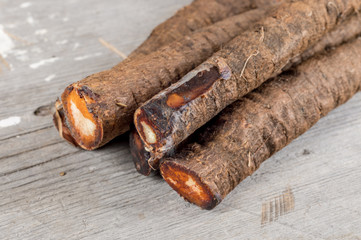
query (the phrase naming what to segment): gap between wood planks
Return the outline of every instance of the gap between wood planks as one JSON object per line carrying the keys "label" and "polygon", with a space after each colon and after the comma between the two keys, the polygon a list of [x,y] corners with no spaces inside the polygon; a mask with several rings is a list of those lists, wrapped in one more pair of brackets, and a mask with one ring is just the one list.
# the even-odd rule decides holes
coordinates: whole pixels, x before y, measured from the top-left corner
{"label": "gap between wood planks", "polygon": [[52,128],[54,127],[53,125],[49,125],[47,126],[33,130],[26,132],[18,134],[3,138],[4,139],[0,139],[0,143],[1,142],[14,138],[20,136],[18,137],[26,135],[40,131]]}
{"label": "gap between wood planks", "polygon": [[[50,102],[49,104],[43,105],[37,108],[33,111],[33,115],[36,116],[47,116],[52,115],[55,110],[54,103],[56,102]],[[52,128],[55,125],[50,125],[37,129],[27,132],[19,134],[14,135],[9,137],[6,137],[2,139],[0,139],[0,142],[11,139],[15,137],[17,137],[25,135],[39,131]]]}
{"label": "gap between wood planks", "polygon": [[82,152],[82,150],[77,150],[77,151],[69,153],[59,156],[50,159],[43,162],[32,165],[25,167],[14,170],[0,174],[0,177],[6,176],[14,173],[22,171],[36,167],[53,161],[70,155],[73,155],[79,152]]}
{"label": "gap between wood planks", "polygon": [[41,147],[34,148],[20,152],[13,154],[1,157],[0,156],[0,160],[3,160],[8,158],[13,157],[26,153],[38,150],[46,147],[51,146],[64,142],[65,141],[62,140],[48,144],[40,146]]}

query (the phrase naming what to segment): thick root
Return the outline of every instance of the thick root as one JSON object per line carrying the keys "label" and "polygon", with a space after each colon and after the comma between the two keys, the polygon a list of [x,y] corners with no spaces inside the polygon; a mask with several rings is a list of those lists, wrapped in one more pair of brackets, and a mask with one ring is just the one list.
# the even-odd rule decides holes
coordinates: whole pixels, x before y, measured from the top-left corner
{"label": "thick root", "polygon": [[[279,74],[293,58],[297,57],[319,41],[337,26],[337,24],[361,9],[361,1],[352,1],[334,0],[331,5],[329,0],[316,1],[312,0],[285,3],[274,11],[262,21],[258,22],[256,30],[247,31],[232,40],[210,58],[173,85],[154,96],[136,111],[134,122],[137,129],[146,146],[150,149],[152,158],[161,158],[195,131],[214,117],[227,106],[258,87],[268,79]],[[147,141],[146,132],[154,132],[151,143]],[[144,124],[148,124],[147,131],[143,131]]]}
{"label": "thick root", "polygon": [[[338,106],[346,102],[361,89],[361,39],[359,38],[336,49],[326,55],[313,58],[297,67],[293,72],[285,73],[266,83],[256,90],[228,107],[212,120],[209,126],[199,133],[200,143],[194,142],[188,145],[184,151],[178,151],[175,156],[164,159],[160,167],[161,174],[170,186],[187,200],[203,208],[214,206],[227,196],[241,181],[256,171],[264,161],[309,129],[322,117]],[[216,195],[216,201],[209,200]],[[202,194],[197,195],[198,188]],[[193,179],[187,184],[188,179]]]}

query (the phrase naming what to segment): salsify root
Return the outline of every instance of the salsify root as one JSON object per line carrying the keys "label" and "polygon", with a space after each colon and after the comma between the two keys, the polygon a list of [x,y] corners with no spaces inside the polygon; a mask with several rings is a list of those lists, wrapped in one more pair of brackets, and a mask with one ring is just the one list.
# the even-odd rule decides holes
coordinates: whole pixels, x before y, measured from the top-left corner
{"label": "salsify root", "polygon": [[100,147],[115,137],[127,131],[132,121],[134,112],[138,106],[160,91],[179,79],[184,75],[209,57],[224,44],[248,28],[254,22],[262,18],[267,10],[264,9],[255,9],[242,14],[231,17],[205,28],[196,31],[189,35],[167,45],[152,53],[139,59],[134,59],[103,72],[92,75],[67,87],[63,93],[61,99],[67,125],[75,142],[84,149],[90,150]]}
{"label": "salsify root", "polygon": [[153,30],[148,39],[129,55],[129,58],[137,57],[140,55],[146,55],[173,41],[177,40],[199,29],[215,23],[226,18],[245,12],[254,8],[260,7],[274,3],[279,2],[279,0],[273,0],[269,1],[263,0],[241,0],[243,1],[235,0],[195,0],[189,5],[181,9],[173,16],[166,21],[159,25]]}
{"label": "salsify root", "polygon": [[330,31],[343,19],[358,11],[361,7],[361,1],[344,0],[306,0],[285,3],[261,21],[256,29],[247,31],[232,40],[210,58],[170,87],[154,96],[135,112],[134,121],[137,130],[150,152],[153,159],[159,159],[216,115],[227,106],[259,86],[268,79],[279,74],[292,58],[296,57],[321,39],[324,35]]}
{"label": "salsify root", "polygon": [[302,53],[302,54],[291,59],[284,69],[285,70],[302,62],[308,59],[317,53],[324,51],[325,49],[334,47],[350,40],[361,34],[361,16],[357,13],[340,24],[336,28],[330,32],[325,36],[317,43]]}
{"label": "salsify root", "polygon": [[[300,55],[291,60],[284,69],[288,69],[292,66],[294,66],[300,63],[317,54],[322,53],[326,49],[336,47],[342,43],[347,42],[361,34],[361,28],[359,27],[361,24],[361,17],[355,14],[355,15],[349,18],[345,21],[341,23],[333,30],[326,35],[318,42],[313,46],[308,49]],[[131,135],[131,140],[136,134],[138,141],[142,142],[141,147],[137,149],[135,145],[131,145],[130,148],[133,155],[133,159],[136,165],[138,172],[144,175],[148,176],[153,169],[159,169],[159,158],[151,158],[151,154],[145,150],[145,146],[144,142],[140,138],[139,134],[134,131]],[[138,168],[137,166],[142,166],[142,169]],[[177,150],[182,148],[177,146]],[[137,147],[140,147],[138,144]]]}
{"label": "salsify root", "polygon": [[[146,41],[129,55],[127,59],[117,65],[117,70],[128,62],[135,59],[140,58],[159,49],[162,46],[170,43],[179,38],[189,34],[193,31],[212,24],[212,23],[240,13],[252,8],[256,4],[248,0],[244,1],[232,0],[195,0],[194,2],[180,10],[172,17],[156,27]],[[60,136],[70,143],[74,145],[78,146],[77,140],[71,135],[71,131],[68,126],[66,114],[64,111],[62,102],[58,98],[56,105],[56,111],[53,116],[55,126],[58,130],[62,130],[64,132],[59,132]],[[207,5],[217,9],[217,11],[203,7]],[[260,0],[259,4],[266,0]]]}
{"label": "salsify root", "polygon": [[161,164],[160,170],[163,177],[171,187],[187,200],[205,209],[212,209],[218,204],[244,179],[256,171],[264,161],[309,129],[322,117],[338,106],[350,99],[357,91],[361,90],[361,39],[359,38],[351,42],[343,45],[325,55],[313,58],[301,64],[292,72],[285,73],[274,79],[264,84],[253,92],[229,106],[215,118],[211,122],[201,133],[201,142],[195,142],[187,146],[188,151],[181,151],[173,157],[164,159]]}

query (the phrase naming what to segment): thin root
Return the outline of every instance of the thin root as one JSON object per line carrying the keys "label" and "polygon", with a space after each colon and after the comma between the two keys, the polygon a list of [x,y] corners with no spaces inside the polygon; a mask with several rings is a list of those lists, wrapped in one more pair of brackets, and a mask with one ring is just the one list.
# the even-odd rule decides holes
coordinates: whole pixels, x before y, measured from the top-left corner
{"label": "thin root", "polygon": [[127,105],[119,102],[114,103],[118,106],[122,107],[127,108]]}
{"label": "thin root", "polygon": [[14,40],[21,42],[25,45],[29,45],[31,44],[27,41],[15,35],[4,30],[3,31],[4,33],[8,35],[8,36]]}
{"label": "thin root", "polygon": [[329,7],[333,6],[337,11],[337,16],[341,15],[340,14],[340,11],[337,6],[334,2],[328,2],[328,6],[331,6]]}
{"label": "thin root", "polygon": [[254,53],[251,54],[247,59],[244,65],[240,75],[240,78],[242,78],[246,67],[248,63],[251,58],[258,55],[259,53],[259,51],[257,50],[255,50]]}
{"label": "thin root", "polygon": [[10,70],[11,69],[10,65],[0,53],[0,59],[3,64]]}
{"label": "thin root", "polygon": [[63,136],[63,130],[61,118],[59,114],[58,109],[55,110],[56,119],[58,127],[58,131],[61,138],[65,138]]}
{"label": "thin root", "polygon": [[101,44],[107,48],[115,53],[119,56],[123,58],[124,59],[128,58],[127,57],[125,54],[120,51],[115,47],[109,43],[104,40],[105,39],[100,38],[98,39]]}
{"label": "thin root", "polygon": [[261,30],[260,44],[261,43],[264,41],[265,32],[264,34],[264,28],[262,25]]}
{"label": "thin root", "polygon": [[252,153],[248,152],[248,167],[251,167],[251,154]]}
{"label": "thin root", "polygon": [[157,171],[157,169],[153,167],[150,163],[151,158],[150,160],[149,158],[148,163],[149,167],[154,171]]}

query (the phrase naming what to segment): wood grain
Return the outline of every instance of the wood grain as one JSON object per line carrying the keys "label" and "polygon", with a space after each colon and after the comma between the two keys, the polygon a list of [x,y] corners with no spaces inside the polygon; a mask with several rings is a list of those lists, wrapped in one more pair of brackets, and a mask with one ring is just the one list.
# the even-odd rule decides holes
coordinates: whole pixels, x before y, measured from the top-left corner
{"label": "wood grain", "polygon": [[[15,47],[5,58],[12,70],[1,64],[0,83],[0,121],[18,115],[21,119],[20,124],[0,129],[0,239],[258,239],[361,239],[360,221],[361,217],[361,185],[359,179],[361,168],[361,94],[331,113],[308,132],[263,164],[257,172],[243,182],[213,211],[203,211],[185,202],[158,176],[142,177],[135,171],[129,151],[127,136],[119,137],[107,146],[93,152],[87,152],[72,147],[60,139],[51,122],[51,116],[46,114],[34,115],[35,110],[54,101],[66,85],[90,74],[110,67],[120,61],[120,57],[99,43],[98,39],[102,38],[127,55],[143,41],[154,27],[190,1],[132,0],[115,1],[77,0],[31,0],[27,2],[18,0],[1,0],[0,5],[0,23],[6,31],[27,42],[13,39]],[[287,214],[276,208],[282,204],[274,198],[283,195],[288,188],[293,190],[294,206]],[[262,205],[272,201],[272,220],[262,225]],[[53,58],[57,59],[33,69],[31,65]]]}

